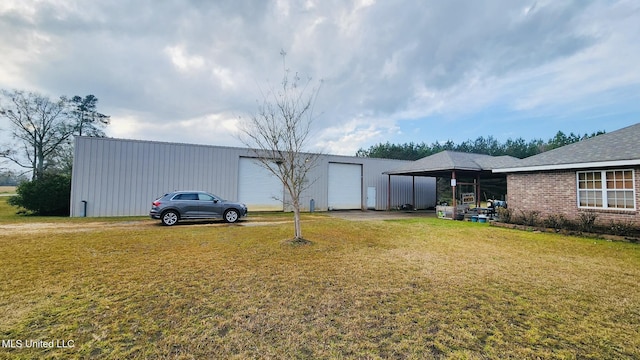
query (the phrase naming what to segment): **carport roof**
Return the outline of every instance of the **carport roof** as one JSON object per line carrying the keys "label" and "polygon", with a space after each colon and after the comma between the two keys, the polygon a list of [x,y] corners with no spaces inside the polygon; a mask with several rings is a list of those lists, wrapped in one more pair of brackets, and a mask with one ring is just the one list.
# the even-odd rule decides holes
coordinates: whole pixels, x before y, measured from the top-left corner
{"label": "carport roof", "polygon": [[441,177],[445,176],[449,177],[452,171],[463,173],[473,173],[478,175],[482,173],[491,174],[493,169],[515,166],[519,159],[509,156],[493,156],[481,154],[457,152],[447,150],[415,161],[398,168],[385,172],[385,174],[392,175],[427,176]]}

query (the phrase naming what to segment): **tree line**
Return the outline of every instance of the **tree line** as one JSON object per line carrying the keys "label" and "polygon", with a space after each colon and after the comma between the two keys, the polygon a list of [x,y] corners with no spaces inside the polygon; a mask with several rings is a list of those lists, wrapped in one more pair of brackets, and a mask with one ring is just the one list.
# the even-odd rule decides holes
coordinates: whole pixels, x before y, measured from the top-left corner
{"label": "tree line", "polygon": [[0,117],[6,118],[9,122],[11,139],[10,143],[0,145],[0,157],[26,170],[31,173],[31,181],[42,177],[47,173],[70,173],[72,161],[72,140],[74,136],[105,136],[103,129],[109,124],[110,117],[97,111],[98,98],[93,95],[67,97],[63,96],[53,99],[38,93],[19,90],[1,90],[0,95]]}
{"label": "tree line", "polygon": [[360,148],[355,155],[359,157],[382,158],[406,160],[415,160],[435,154],[446,150],[470,153],[475,153],[496,156],[507,155],[522,159],[531,156],[605,133],[603,130],[588,134],[579,135],[572,132],[568,135],[559,130],[555,136],[545,141],[541,139],[535,139],[527,141],[522,138],[509,139],[504,142],[500,142],[492,136],[485,137],[481,136],[474,140],[468,140],[458,144],[450,140],[443,143],[435,142],[430,145],[424,142],[418,143],[411,142],[401,144],[381,143],[371,146],[367,149]]}
{"label": "tree line", "polygon": [[0,170],[0,186],[16,186],[23,182],[28,180],[24,174],[20,174],[15,171],[6,169],[8,170]]}

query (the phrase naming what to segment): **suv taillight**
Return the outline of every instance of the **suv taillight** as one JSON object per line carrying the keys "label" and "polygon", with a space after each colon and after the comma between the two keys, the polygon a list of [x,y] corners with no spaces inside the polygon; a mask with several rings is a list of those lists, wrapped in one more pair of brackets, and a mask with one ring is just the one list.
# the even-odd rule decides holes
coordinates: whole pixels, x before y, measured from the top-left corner
{"label": "suv taillight", "polygon": [[159,207],[161,203],[159,202],[161,201],[155,201],[151,204],[155,207]]}

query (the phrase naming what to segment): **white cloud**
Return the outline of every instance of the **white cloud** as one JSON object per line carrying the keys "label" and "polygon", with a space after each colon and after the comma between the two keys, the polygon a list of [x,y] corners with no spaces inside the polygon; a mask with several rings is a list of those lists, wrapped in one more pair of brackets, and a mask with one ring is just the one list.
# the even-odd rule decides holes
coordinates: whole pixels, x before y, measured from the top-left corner
{"label": "white cloud", "polygon": [[333,154],[346,155],[354,155],[362,146],[362,144],[384,141],[385,137],[395,135],[400,132],[399,128],[393,122],[386,119],[377,119],[367,116],[362,116],[350,120],[342,124],[326,128],[321,129],[317,135],[317,140],[314,145],[314,148],[320,151]]}
{"label": "white cloud", "polygon": [[[629,17],[625,10],[621,9],[620,6],[609,9],[595,9],[583,19],[590,24],[588,31],[599,38],[599,42],[570,57],[557,60],[511,79],[512,86],[521,85],[528,85],[528,91],[515,104],[515,109],[527,111],[538,107],[551,105],[568,106],[586,100],[585,105],[589,107],[598,106],[599,101],[607,101],[601,95],[617,89],[637,88],[640,84],[640,70],[637,65],[640,61],[640,51],[629,46],[640,32],[640,23],[634,17]],[[602,10],[604,17],[599,16]]]}
{"label": "white cloud", "polygon": [[180,46],[169,46],[165,48],[165,52],[169,57],[174,66],[179,70],[184,72],[195,71],[199,70],[203,68],[205,64],[205,60],[202,56],[194,55],[186,55],[184,49]]}
{"label": "white cloud", "polygon": [[242,145],[237,139],[238,117],[233,114],[211,114],[193,118],[158,121],[149,121],[150,116],[146,114],[126,114],[112,116],[109,135],[118,138],[138,139],[201,144],[235,146]]}

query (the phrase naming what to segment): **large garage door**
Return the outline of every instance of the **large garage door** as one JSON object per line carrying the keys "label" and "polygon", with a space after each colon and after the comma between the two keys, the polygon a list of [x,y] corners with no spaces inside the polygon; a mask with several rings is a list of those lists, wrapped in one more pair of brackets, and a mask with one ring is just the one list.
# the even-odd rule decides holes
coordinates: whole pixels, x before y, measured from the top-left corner
{"label": "large garage door", "polygon": [[279,179],[258,164],[254,159],[248,158],[240,158],[239,167],[238,201],[247,204],[249,211],[261,211],[274,210],[279,211],[283,210],[283,186]]}
{"label": "large garage door", "polygon": [[358,164],[329,163],[328,180],[329,180],[328,195],[328,201],[329,209],[341,210],[348,209],[362,209],[362,166]]}

